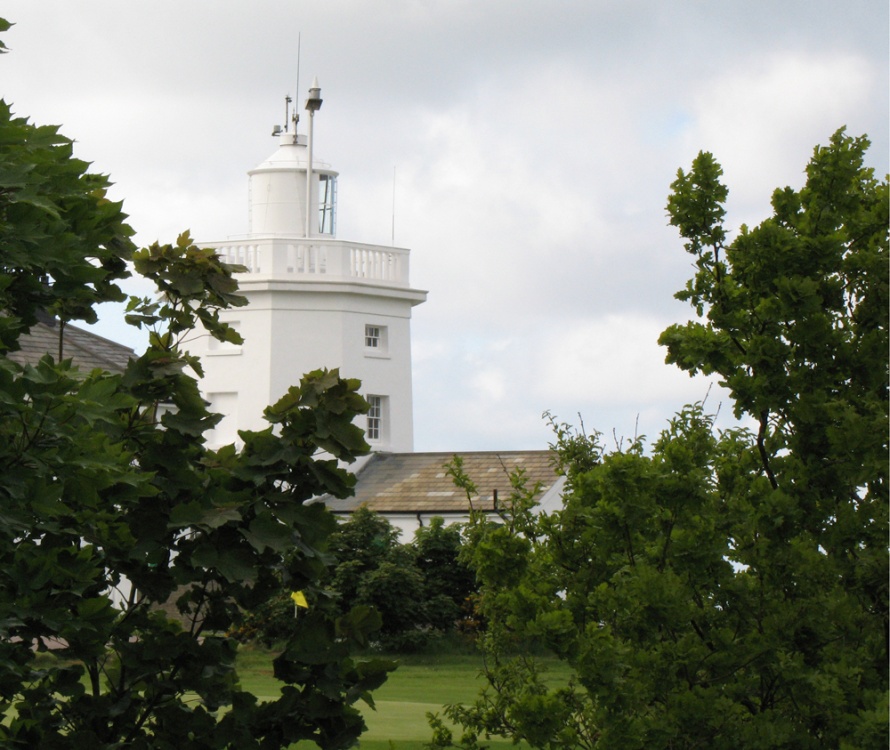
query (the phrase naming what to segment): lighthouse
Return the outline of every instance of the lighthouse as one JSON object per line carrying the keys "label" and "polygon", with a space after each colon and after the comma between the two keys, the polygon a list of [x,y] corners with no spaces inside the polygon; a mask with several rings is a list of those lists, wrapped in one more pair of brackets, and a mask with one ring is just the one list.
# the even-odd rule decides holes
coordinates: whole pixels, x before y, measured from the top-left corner
{"label": "lighthouse", "polygon": [[313,153],[314,119],[322,104],[320,88],[314,81],[307,98],[308,134],[297,133],[298,116],[272,132],[278,147],[270,157],[248,173],[249,193],[248,233],[223,240],[198,244],[216,249],[224,261],[246,268],[235,276],[248,305],[221,313],[221,318],[233,326],[243,337],[243,345],[224,344],[204,334],[188,345],[191,352],[201,357],[205,373],[200,386],[212,409],[225,417],[207,437],[213,447],[237,441],[237,430],[260,430],[268,426],[261,416],[265,407],[278,399],[307,372],[321,368],[339,368],[342,376],[362,380],[362,393],[371,407],[360,423],[374,452],[409,452],[413,450],[413,422],[410,325],[412,308],[426,300],[426,292],[409,286],[409,249],[340,240],[336,237],[338,173]]}

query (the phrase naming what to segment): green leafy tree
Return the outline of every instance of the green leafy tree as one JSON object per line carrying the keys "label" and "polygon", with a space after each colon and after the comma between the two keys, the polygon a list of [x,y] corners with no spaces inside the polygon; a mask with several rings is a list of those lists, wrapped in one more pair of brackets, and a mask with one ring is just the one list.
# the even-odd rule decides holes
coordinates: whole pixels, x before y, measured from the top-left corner
{"label": "green leafy tree", "polygon": [[[243,448],[207,449],[203,435],[221,419],[207,410],[193,373],[200,373],[200,363],[185,350],[182,340],[199,324],[218,339],[233,340],[238,336],[218,319],[219,309],[241,303],[230,268],[212,251],[195,247],[186,233],[173,245],[157,245],[135,252],[121,206],[106,199],[107,178],[88,173],[57,128],[35,126],[0,106],[0,555],[0,744],[23,748],[279,748],[304,739],[326,748],[351,747],[365,726],[355,703],[384,681],[390,662],[353,659],[349,649],[364,643],[380,621],[364,607],[338,613],[315,593],[325,572],[328,541],[337,524],[324,508],[305,502],[317,494],[347,495],[354,480],[338,465],[368,450],[353,417],[367,409],[356,382],[325,371],[312,372],[265,412],[268,429],[241,433]],[[127,260],[159,286],[158,300],[130,300],[128,320],[151,329],[149,348],[120,375],[81,372],[49,355],[33,366],[19,366],[7,357],[43,311],[67,320],[94,320],[96,303],[125,298],[116,282],[127,275]],[[263,703],[240,689],[234,666],[236,642],[225,634],[242,620],[242,611],[284,590],[305,590],[312,604],[273,663],[281,694]],[[173,598],[180,617],[169,617],[160,607]],[[299,549],[282,564],[285,551]]]}
{"label": "green leafy tree", "polygon": [[446,526],[441,516],[430,519],[429,525],[418,528],[411,546],[414,557],[414,563],[423,577],[424,595],[427,611],[427,619],[431,627],[443,632],[453,631],[457,622],[466,612],[476,588],[474,575],[461,558],[463,543],[460,526],[454,524]]}
{"label": "green leafy tree", "polygon": [[[399,532],[386,518],[363,506],[340,524],[330,538],[329,553],[333,561],[325,580],[325,594],[331,605],[344,614],[357,605],[371,608],[381,619],[380,631],[375,637],[376,647],[389,651],[403,652],[423,649],[435,638],[455,629],[467,599],[475,589],[473,575],[460,559],[462,544],[461,533],[457,526],[446,527],[441,517],[432,519],[430,525],[419,529],[413,541],[405,544],[399,542]],[[285,591],[276,597],[262,602],[250,612],[238,633],[239,638],[274,643],[290,635],[297,625],[292,602]]]}
{"label": "green leafy tree", "polygon": [[[804,188],[773,193],[773,216],[729,241],[722,223],[727,195],[716,160],[704,153],[673,183],[667,209],[696,261],[696,275],[677,296],[692,303],[699,320],[668,328],[661,337],[670,361],[693,373],[716,374],[731,394],[736,415],[752,427],[718,431],[700,405],[684,408],[650,447],[641,438],[608,452],[598,439],[561,426],[554,448],[569,481],[563,511],[539,519],[528,511],[528,495],[519,495],[506,522],[495,526],[478,518],[470,535],[472,564],[482,584],[482,606],[490,627],[485,646],[489,687],[474,704],[445,712],[463,728],[462,747],[478,747],[480,737],[499,733],[545,748],[886,748],[888,659],[887,638],[888,184],[862,165],[868,141],[838,132],[812,155]],[[560,681],[543,674],[541,663],[528,656],[534,646],[544,646],[567,663],[572,675]],[[454,744],[451,730],[434,716],[434,747]]]}
{"label": "green leafy tree", "polygon": [[359,589],[364,576],[380,567],[382,563],[393,558],[400,546],[398,530],[392,526],[386,518],[376,513],[365,506],[361,506],[345,521],[339,525],[331,540],[331,550],[336,562],[332,570],[330,585],[337,594],[341,608],[347,609],[359,600]]}
{"label": "green leafy tree", "polygon": [[388,651],[413,650],[423,645],[430,636],[422,575],[412,563],[409,555],[403,554],[381,562],[379,566],[366,572],[361,578],[357,592],[357,601],[372,608],[379,613],[382,621],[380,632],[380,646]]}
{"label": "green leafy tree", "polygon": [[[345,614],[357,605],[370,607],[381,617],[381,628],[374,641],[392,649],[402,632],[415,630],[424,619],[422,579],[405,547],[398,542],[399,532],[385,518],[365,507],[361,507],[333,531],[329,539],[328,552],[331,564],[324,578],[323,595],[335,611]],[[262,602],[249,613],[237,636],[244,640],[259,640],[267,644],[273,644],[291,635],[299,623],[294,616],[294,606],[287,591],[283,591],[276,597]],[[286,556],[301,555],[300,550],[294,550]]]}
{"label": "green leafy tree", "polygon": [[386,518],[364,506],[357,509],[339,528],[332,538],[332,549],[337,561],[330,582],[341,608],[345,610],[357,604],[371,607],[380,615],[382,623],[377,644],[386,651],[413,651],[423,647],[434,633],[430,618],[431,607],[424,572],[418,567],[414,545],[399,543],[399,532]]}
{"label": "green leafy tree", "polygon": [[73,157],[73,145],[53,126],[37,126],[13,116],[9,105],[0,99],[0,116],[2,159],[0,178],[0,243],[4,251],[0,280],[0,353],[16,349],[19,336],[36,323],[38,313],[54,315],[64,323],[70,320],[97,321],[94,305],[102,301],[122,301],[126,298],[116,282],[128,275],[126,261],[132,252],[131,230],[124,222],[120,204],[107,200],[108,178],[86,172],[87,164]]}

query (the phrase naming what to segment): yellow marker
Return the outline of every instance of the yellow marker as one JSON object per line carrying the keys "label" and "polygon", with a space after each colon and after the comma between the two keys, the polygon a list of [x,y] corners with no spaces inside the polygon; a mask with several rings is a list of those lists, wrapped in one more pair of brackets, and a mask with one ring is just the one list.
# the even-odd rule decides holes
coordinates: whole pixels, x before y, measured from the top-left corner
{"label": "yellow marker", "polygon": [[302,591],[297,591],[291,593],[291,597],[296,607],[302,607],[308,609],[309,607],[308,603],[304,594]]}

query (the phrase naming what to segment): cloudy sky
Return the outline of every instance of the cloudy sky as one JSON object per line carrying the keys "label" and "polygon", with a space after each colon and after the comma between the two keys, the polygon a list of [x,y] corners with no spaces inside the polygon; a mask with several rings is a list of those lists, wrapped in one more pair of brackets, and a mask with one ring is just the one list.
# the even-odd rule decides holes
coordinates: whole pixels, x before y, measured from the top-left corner
{"label": "cloudy sky", "polygon": [[[186,227],[202,242],[247,230],[247,172],[275,150],[271,125],[284,122],[284,97],[296,89],[300,38],[300,103],[313,76],[319,79],[325,104],[316,119],[316,153],[340,172],[338,234],[341,239],[390,244],[412,248],[412,286],[430,291],[413,318],[415,429],[416,450],[544,448],[551,436],[540,415],[546,410],[611,435],[655,434],[678,406],[704,397],[709,385],[665,365],[656,340],[661,329],[690,315],[672,296],[691,274],[691,262],[664,213],[669,184],[701,149],[712,151],[725,168],[730,227],[765,219],[776,186],[800,186],[811,149],[840,127],[872,137],[870,161],[881,177],[888,172],[888,9],[886,0],[647,0],[251,0],[41,0],[6,0],[2,13],[17,25],[3,37],[13,52],[0,59],[0,94],[34,122],[59,124],[78,144],[76,154],[113,178],[141,244],[171,240]],[[98,332],[135,346],[112,309],[104,315]]]}

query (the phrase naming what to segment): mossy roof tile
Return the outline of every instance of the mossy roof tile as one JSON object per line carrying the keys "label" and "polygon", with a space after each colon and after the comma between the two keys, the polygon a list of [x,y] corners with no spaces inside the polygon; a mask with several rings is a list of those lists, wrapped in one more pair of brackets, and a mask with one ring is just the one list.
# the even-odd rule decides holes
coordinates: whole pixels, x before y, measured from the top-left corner
{"label": "mossy roof tile", "polygon": [[376,453],[358,473],[355,496],[345,499],[326,498],[325,501],[332,510],[350,512],[363,505],[377,512],[418,512],[465,513],[469,508],[466,493],[455,486],[445,467],[457,454],[463,459],[463,469],[476,486],[479,495],[471,500],[477,510],[492,510],[495,489],[500,500],[506,498],[511,492],[510,473],[518,468],[524,471],[529,487],[539,484],[539,496],[550,489],[558,478],[553,465],[551,452],[547,450],[530,451],[403,453]]}

